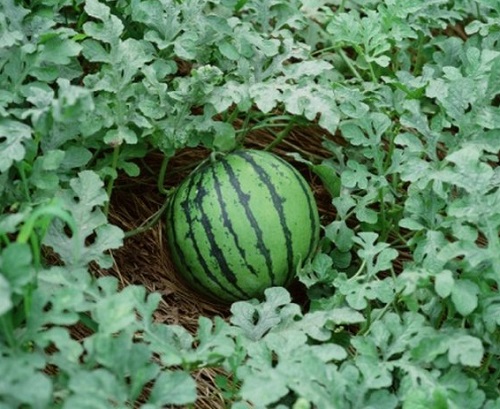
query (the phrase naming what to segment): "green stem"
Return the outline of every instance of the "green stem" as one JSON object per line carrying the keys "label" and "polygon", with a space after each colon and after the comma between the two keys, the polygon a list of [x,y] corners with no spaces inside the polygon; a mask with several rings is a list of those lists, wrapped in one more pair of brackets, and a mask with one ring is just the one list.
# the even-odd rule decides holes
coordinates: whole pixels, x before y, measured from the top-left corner
{"label": "green stem", "polygon": [[366,55],[363,48],[358,45],[353,45],[353,47],[355,51],[358,55],[363,56],[365,60],[368,64],[370,74],[372,82],[377,83],[378,83],[378,79],[375,73],[373,66],[371,62],[367,61]]}
{"label": "green stem", "polygon": [[489,353],[490,354],[487,354],[479,369],[480,374],[483,376],[487,374],[490,370],[491,362],[492,364],[493,354]]}
{"label": "green stem", "polygon": [[237,136],[236,137],[236,146],[239,147],[243,145],[243,141],[247,135],[249,131],[254,129],[253,127],[249,128],[248,124],[249,124],[251,117],[251,116],[250,112],[248,112],[240,129],[236,131]]}
{"label": "green stem", "polygon": [[366,320],[358,332],[357,335],[364,335],[369,333],[371,326],[373,322],[371,315],[372,309],[372,305],[368,302],[365,312],[366,316]]}
{"label": "green stem", "polygon": [[275,140],[270,143],[264,150],[268,151],[271,150],[280,143],[281,143],[284,138],[289,134],[294,125],[295,124],[293,120],[288,123],[284,129],[277,134]]}
{"label": "green stem", "polygon": [[[347,66],[351,72],[358,80],[363,81],[362,77],[352,62],[353,61],[349,58],[341,47],[341,45],[334,45],[336,46],[331,46],[318,51],[318,53],[321,52],[332,50],[332,49],[337,52]],[[323,33],[326,34],[327,38],[331,34],[327,32],[326,29],[322,29]],[[344,5],[344,0],[339,8],[343,11]],[[355,51],[359,53],[359,48]]]}
{"label": "green stem", "polygon": [[[29,239],[30,241],[33,259],[33,264],[36,272],[41,268],[41,264],[40,241],[37,234],[35,233],[30,235]],[[30,315],[32,305],[33,293],[36,286],[35,279],[27,284],[24,293],[24,312],[26,320]]]}
{"label": "green stem", "polygon": [[[238,134],[243,134],[243,137],[246,136],[247,132],[254,131],[262,129],[279,128],[283,128],[284,125],[285,127],[285,123],[260,123],[260,124],[252,126],[252,127],[244,129],[243,128],[236,130],[237,135]],[[238,135],[238,138],[241,138],[241,135]]]}
{"label": "green stem", "polygon": [[23,191],[28,203],[31,203],[31,199],[29,189],[29,185],[25,170],[26,164],[24,161],[19,164],[18,169],[21,179],[22,183]]}
{"label": "green stem", "polygon": [[441,310],[437,320],[434,323],[434,325],[435,329],[439,330],[441,327],[444,321],[445,321],[449,311],[445,303],[442,306],[442,310]]}
{"label": "green stem", "polygon": [[[291,119],[290,115],[280,115],[274,116],[260,120],[253,114],[248,113],[246,116],[242,125],[239,129],[236,130],[238,144],[241,144],[244,139],[249,132],[258,130],[262,129],[279,128],[283,128]],[[249,122],[254,119],[258,122],[252,126],[248,126]],[[283,121],[278,123],[277,121]]]}
{"label": "green stem", "polygon": [[95,333],[96,332],[98,332],[98,324],[88,315],[84,313],[79,313],[79,321],[89,329],[91,330]]}
{"label": "green stem", "polygon": [[[360,335],[367,336],[371,330],[372,326],[373,323],[382,319],[388,310],[391,305],[392,307],[392,303],[387,303],[379,313],[376,318],[372,319],[371,318],[371,314],[368,314],[369,318],[367,320],[367,325],[366,325],[359,331],[357,335]],[[371,309],[370,305],[372,304],[368,304],[368,308],[371,313]]]}
{"label": "green stem", "polygon": [[399,230],[396,230],[395,233],[396,236],[400,241],[401,242],[403,247],[407,249],[409,238],[403,236]]}
{"label": "green stem", "polygon": [[166,209],[168,205],[168,200],[165,201],[165,202],[159,210],[144,224],[135,229],[129,231],[125,233],[125,238],[128,238],[141,233],[145,232],[151,228],[159,221]]}
{"label": "green stem", "polygon": [[313,51],[311,54],[312,58],[313,57],[319,54],[323,54],[330,51],[336,51],[338,52],[339,47],[337,46],[329,46]]}
{"label": "green stem", "polygon": [[238,116],[240,112],[238,108],[236,108],[227,116],[226,121],[228,123],[232,123]]}
{"label": "green stem", "polygon": [[363,79],[359,72],[357,70],[353,63],[352,64],[351,60],[345,53],[341,48],[337,48],[336,50],[344,62],[352,73],[358,80],[363,81]]}
{"label": "green stem", "polygon": [[9,312],[0,317],[0,330],[4,335],[9,346],[14,349],[16,348],[16,340],[14,335],[14,331],[12,321],[12,316],[10,312]]}
{"label": "green stem", "polygon": [[157,183],[157,187],[159,192],[164,195],[168,195],[168,191],[164,186],[167,167],[170,159],[170,157],[165,155],[162,161],[158,178]]}
{"label": "green stem", "polygon": [[76,6],[76,2],[73,2],[75,11],[80,12],[80,15],[77,20],[76,26],[78,31],[81,32],[82,30],[83,25],[87,20],[87,16],[84,12],[80,10],[80,8]]}
{"label": "green stem", "polygon": [[355,274],[348,279],[348,281],[352,281],[358,278],[362,273],[363,272],[366,265],[366,260],[363,260],[360,266]]}
{"label": "green stem", "polygon": [[[389,133],[388,131],[389,137],[389,145],[387,151],[385,155],[385,159],[383,162],[383,168],[384,172],[388,170],[390,167],[392,163],[394,150],[395,150],[395,142],[394,142],[397,135],[399,134],[400,130],[400,126],[396,126],[395,128],[390,129]],[[391,116],[390,113],[387,113],[388,116]]]}
{"label": "green stem", "polygon": [[10,241],[7,235],[8,234],[3,233],[1,234],[0,235],[0,239],[3,243],[4,245],[8,246],[10,243]]}
{"label": "green stem", "polygon": [[481,10],[480,7],[479,2],[476,2],[476,11],[477,19],[479,19],[483,21],[484,23],[485,21],[485,20],[481,14]]}
{"label": "green stem", "polygon": [[[115,176],[111,176],[108,181],[106,191],[108,197],[108,201],[106,203],[104,210],[105,215],[108,216],[110,203],[111,201],[111,196],[114,185],[116,178]],[[114,147],[112,159],[112,167],[113,171],[117,171],[119,157],[120,149],[120,145],[118,145]]]}
{"label": "green stem", "polygon": [[385,242],[389,234],[389,230],[387,226],[386,205],[384,201],[383,188],[380,188],[378,192],[378,199],[380,203],[380,210],[382,229],[381,240]]}
{"label": "green stem", "polygon": [[373,83],[378,83],[378,78],[375,73],[373,66],[373,65],[370,61],[368,64],[371,77]]}
{"label": "green stem", "polygon": [[415,62],[413,70],[413,75],[418,76],[421,72],[424,62],[423,49],[425,38],[425,36],[420,32],[418,32],[418,34],[417,53],[415,58]]}
{"label": "green stem", "polygon": [[30,235],[30,239],[32,251],[33,259],[33,264],[36,270],[40,269],[41,265],[41,261],[40,244],[38,237],[39,236],[35,233]]}

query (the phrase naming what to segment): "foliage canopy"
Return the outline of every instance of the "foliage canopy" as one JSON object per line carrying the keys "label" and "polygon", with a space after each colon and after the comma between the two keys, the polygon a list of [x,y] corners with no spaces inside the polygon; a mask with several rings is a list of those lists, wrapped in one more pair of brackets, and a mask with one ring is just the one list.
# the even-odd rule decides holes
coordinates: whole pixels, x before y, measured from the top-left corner
{"label": "foliage canopy", "polygon": [[[0,6],[0,390],[0,408],[105,408],[132,405],[147,409],[171,405],[192,405],[196,400],[195,372],[204,367],[218,368],[228,375],[216,381],[228,407],[241,408],[500,408],[500,348],[500,170],[500,10],[497,0],[346,0],[3,0]],[[89,265],[112,266],[110,251],[121,247],[126,233],[108,221],[109,201],[119,174],[135,177],[142,171],[138,164],[150,151],[161,151],[167,161],[183,148],[202,146],[221,152],[242,144],[250,131],[264,128],[280,141],[292,127],[315,122],[328,134],[343,137],[340,145],[325,136],[324,145],[331,157],[320,159],[303,152],[290,152],[319,176],[332,196],[336,217],[323,226],[324,235],[317,256],[298,273],[307,291],[307,308],[294,302],[285,288],[269,288],[263,301],[236,302],[228,319],[200,317],[196,334],[180,326],[155,322],[153,315],[161,296],[134,285],[121,288],[116,277],[93,277]],[[72,338],[71,327],[79,323],[87,327],[90,334],[80,341]],[[57,265],[46,261],[47,248],[59,257]]]}

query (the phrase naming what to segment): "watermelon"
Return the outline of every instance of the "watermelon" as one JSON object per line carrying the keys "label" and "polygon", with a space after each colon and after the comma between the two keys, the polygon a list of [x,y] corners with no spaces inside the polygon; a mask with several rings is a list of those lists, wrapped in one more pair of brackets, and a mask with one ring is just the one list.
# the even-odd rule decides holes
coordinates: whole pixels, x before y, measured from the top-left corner
{"label": "watermelon", "polygon": [[294,277],[298,267],[313,254],[319,239],[319,218],[317,206],[310,188],[300,173],[286,161],[271,153],[257,150],[238,150],[204,162],[182,182],[169,199],[167,210],[167,239],[172,259],[178,272],[190,286],[202,295],[223,303],[261,297],[265,289],[272,286],[287,286]]}

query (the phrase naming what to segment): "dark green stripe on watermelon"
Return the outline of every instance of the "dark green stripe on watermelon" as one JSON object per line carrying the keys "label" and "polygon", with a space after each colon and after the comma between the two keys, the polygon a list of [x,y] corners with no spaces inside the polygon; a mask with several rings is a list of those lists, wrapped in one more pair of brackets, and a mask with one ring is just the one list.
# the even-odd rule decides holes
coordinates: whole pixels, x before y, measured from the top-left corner
{"label": "dark green stripe on watermelon", "polygon": [[[271,199],[277,211],[279,219],[279,223],[283,231],[287,255],[287,263],[290,274],[293,272],[293,258],[291,236],[290,230],[287,225],[283,207],[284,199],[278,194],[275,187],[271,181],[270,176],[254,159],[248,152],[242,151],[235,154],[243,158],[252,165],[261,181],[262,181],[270,193]],[[274,275],[271,275],[271,281],[274,286],[275,280]]]}
{"label": "dark green stripe on watermelon", "polygon": [[[230,218],[227,211],[227,206],[223,197],[220,184],[214,169],[212,166],[212,176],[214,180],[214,188],[216,192],[218,200],[220,204],[221,208],[221,213],[223,224],[230,234],[233,239],[234,243],[239,254],[243,260],[248,260],[247,251],[240,245],[240,240],[237,234],[234,229],[232,220]],[[253,275],[257,276],[258,274],[254,267],[250,263],[246,262],[245,264],[248,269]]]}
{"label": "dark green stripe on watermelon", "polygon": [[314,239],[319,233],[319,220],[317,214],[318,214],[316,205],[314,202],[314,198],[311,193],[310,188],[306,183],[304,179],[296,169],[286,161],[279,157],[276,157],[276,159],[289,169],[299,184],[308,202],[308,210],[309,218],[310,222],[313,227],[313,233],[310,242],[309,250],[306,258],[310,257],[315,249],[316,243]]}
{"label": "dark green stripe on watermelon", "polygon": [[201,281],[192,273],[188,265],[188,261],[185,259],[182,248],[180,244],[181,242],[178,236],[176,226],[176,219],[173,210],[177,201],[177,197],[179,196],[180,189],[179,187],[169,199],[169,205],[167,208],[167,234],[169,238],[169,242],[171,250],[171,254],[174,260],[175,264],[179,264],[181,260],[185,260],[185,270],[193,281],[199,283],[197,284],[202,285]]}
{"label": "dark green stripe on watermelon", "polygon": [[[201,253],[198,243],[194,235],[193,226],[194,221],[191,216],[191,211],[190,207],[192,204],[190,198],[191,193],[194,192],[193,188],[197,177],[191,177],[187,189],[185,199],[179,204],[184,211],[184,212],[189,228],[185,238],[190,240],[192,246],[197,255],[197,260],[207,277],[219,287],[226,294],[231,297],[239,297],[242,295],[233,292],[225,286],[211,270]],[[193,274],[193,262],[187,257],[182,249],[178,244],[178,239],[173,239],[176,243],[175,245],[179,258],[179,263],[185,263],[187,270],[195,283],[203,288],[205,286],[195,274]],[[203,169],[199,169],[199,173],[195,175],[201,180],[208,168],[204,167]],[[173,221],[174,233],[175,235],[175,221]]]}
{"label": "dark green stripe on watermelon", "polygon": [[[195,196],[191,203],[196,207],[200,214],[200,222],[208,239],[211,254],[216,260],[222,274],[227,281],[236,289],[240,296],[248,298],[250,296],[237,284],[237,278],[229,266],[229,265],[222,250],[217,243],[212,230],[211,222],[203,208],[203,200],[206,196],[208,192],[204,182],[204,180],[208,173],[206,171],[201,173],[196,187]],[[225,288],[210,271],[206,266],[205,260],[204,260],[199,253],[199,261],[203,266],[204,270],[206,269],[207,275],[218,283],[223,288]],[[196,241],[193,237],[193,241],[196,247],[197,247]],[[216,178],[213,184],[217,184]],[[190,230],[192,233],[192,228]],[[231,290],[230,292],[234,294]]]}
{"label": "dark green stripe on watermelon", "polygon": [[240,184],[233,170],[226,160],[222,158],[221,163],[225,170],[229,178],[230,183],[234,189],[237,196],[244,210],[246,216],[249,221],[254,232],[257,238],[257,248],[260,253],[264,257],[267,270],[272,282],[274,281],[273,263],[269,249],[264,244],[263,233],[249,205],[250,196],[242,191]]}

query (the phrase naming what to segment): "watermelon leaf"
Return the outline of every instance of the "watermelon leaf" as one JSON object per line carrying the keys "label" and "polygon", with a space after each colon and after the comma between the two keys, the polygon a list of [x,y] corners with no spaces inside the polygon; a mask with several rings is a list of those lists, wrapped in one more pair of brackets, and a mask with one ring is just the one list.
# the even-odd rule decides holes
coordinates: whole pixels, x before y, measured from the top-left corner
{"label": "watermelon leaf", "polygon": [[240,328],[245,336],[249,339],[255,341],[260,339],[271,329],[281,322],[282,316],[286,316],[289,309],[295,310],[294,304],[290,304],[291,299],[289,294],[283,287],[274,287],[266,289],[265,293],[266,301],[259,305],[255,301],[249,302],[244,301],[234,303],[231,307],[231,323]]}
{"label": "watermelon leaf", "polygon": [[164,372],[157,378],[147,402],[155,407],[172,404],[177,405],[183,405],[192,402],[196,399],[196,384],[192,378],[188,373],[180,371],[174,371],[170,372]]}
{"label": "watermelon leaf", "polygon": [[[60,194],[64,202],[64,207],[70,212],[80,229],[68,237],[61,220],[55,220],[52,224],[45,239],[45,243],[53,248],[67,265],[77,267],[84,266],[93,260],[99,260],[100,265],[109,267],[111,263],[110,257],[102,254],[110,249],[121,247],[123,234],[121,229],[108,223],[104,214],[98,206],[104,204],[108,199],[104,190],[102,182],[95,172],[84,171],[70,182],[72,189],[63,191]],[[87,245],[85,243],[91,235],[95,235],[93,244]]]}
{"label": "watermelon leaf", "polygon": [[[307,409],[316,408],[450,408],[493,409],[499,407],[500,249],[500,69],[498,0],[376,0],[354,1],[298,0],[151,0],[137,1],[85,0],[0,0],[0,408],[37,408],[182,407]],[[164,219],[153,229],[133,229],[124,241],[124,226],[150,226],[166,192],[179,192],[180,177],[198,164],[191,159],[214,150],[213,162],[230,155],[235,146],[242,147],[239,158],[253,164],[247,171],[224,163],[231,182],[222,190],[217,171],[191,180],[185,196],[171,196],[181,209],[179,224]],[[187,244],[177,256],[188,277],[197,262],[202,274],[191,283],[202,295],[209,286],[216,301],[236,301],[231,307],[200,303],[196,294],[180,289],[162,247],[170,234]],[[254,157],[265,147],[286,160],[264,166]],[[304,178],[284,178],[291,157]],[[265,191],[271,202],[251,198],[256,191]],[[277,285],[291,282],[296,270],[300,276],[287,291]],[[280,278],[273,268],[280,264],[287,270]],[[315,218],[314,198],[320,206],[321,218]],[[274,211],[279,223],[267,230]],[[299,182],[292,197],[290,179]],[[310,235],[299,224],[315,226]],[[216,234],[215,225],[228,228]],[[245,280],[235,279],[245,269]]]}

